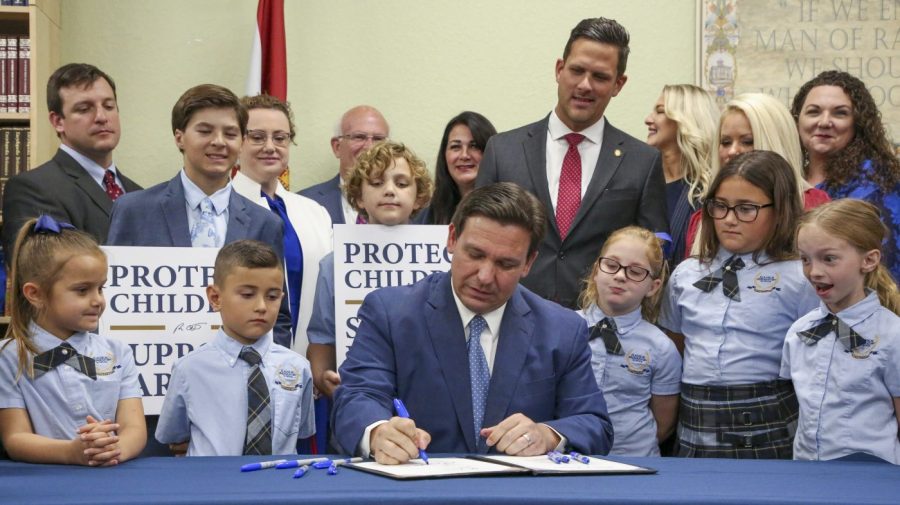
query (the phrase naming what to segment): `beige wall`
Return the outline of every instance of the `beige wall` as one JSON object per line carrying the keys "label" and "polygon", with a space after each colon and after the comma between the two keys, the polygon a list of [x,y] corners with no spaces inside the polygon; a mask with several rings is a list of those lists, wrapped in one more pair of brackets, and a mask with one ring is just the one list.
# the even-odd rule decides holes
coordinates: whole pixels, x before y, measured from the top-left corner
{"label": "beige wall", "polygon": [[[292,189],[299,189],[332,176],[338,170],[328,142],[336,119],[349,107],[364,102],[380,108],[392,126],[392,137],[407,143],[432,167],[444,125],[457,112],[468,109],[484,113],[501,132],[547,115],[557,99],[553,63],[560,57],[569,31],[581,18],[601,16],[615,18],[629,30],[632,38],[627,85],[606,111],[612,124],[642,139],[645,135],[644,119],[665,83],[694,82],[696,64],[696,2],[692,0],[645,0],[634,2],[615,0],[456,0],[286,0],[285,10],[288,51],[288,91],[298,122],[298,145],[292,150]],[[173,143],[169,119],[170,109],[183,90],[205,81],[224,85],[243,95],[257,0],[65,0],[62,4],[61,62],[85,61],[101,67],[117,81],[124,136],[114,158],[123,171],[146,186],[171,178],[181,166],[181,157]]]}

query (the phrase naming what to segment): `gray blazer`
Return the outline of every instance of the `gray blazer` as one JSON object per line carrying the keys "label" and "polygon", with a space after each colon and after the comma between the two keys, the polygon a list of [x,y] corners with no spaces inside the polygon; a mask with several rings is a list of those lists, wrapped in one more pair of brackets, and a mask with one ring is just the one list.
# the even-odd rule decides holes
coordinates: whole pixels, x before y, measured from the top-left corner
{"label": "gray blazer", "polygon": [[345,219],[342,206],[342,193],[340,187],[340,173],[334,177],[326,181],[298,191],[299,195],[309,198],[315,201],[325,208],[329,214],[333,224],[345,224]]}
{"label": "gray blazer", "polygon": [[605,126],[601,152],[593,175],[565,241],[561,240],[551,202],[546,173],[546,143],[549,116],[537,122],[492,137],[486,146],[476,182],[478,187],[501,181],[517,183],[537,196],[547,210],[548,228],[531,271],[521,283],[541,296],[575,309],[582,284],[607,237],[615,230],[630,225],[638,225],[656,232],[667,232],[666,197],[660,154],[657,150],[615,128],[607,121]]}
{"label": "gray blazer", "polygon": [[[41,214],[48,214],[59,220],[71,223],[75,227],[92,235],[101,243],[106,241],[110,220],[110,215],[113,204],[103,189],[77,161],[64,151],[58,150],[52,159],[35,168],[12,177],[6,184],[3,196],[3,218],[2,243],[7,259],[7,264],[11,264],[13,247],[17,233],[26,220]],[[127,193],[141,190],[140,186],[126,177],[119,170],[118,175]]]}

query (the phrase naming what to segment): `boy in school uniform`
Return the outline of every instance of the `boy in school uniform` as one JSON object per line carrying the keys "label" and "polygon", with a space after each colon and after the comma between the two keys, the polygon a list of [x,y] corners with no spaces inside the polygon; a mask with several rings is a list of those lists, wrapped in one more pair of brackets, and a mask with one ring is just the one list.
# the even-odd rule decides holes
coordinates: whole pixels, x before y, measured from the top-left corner
{"label": "boy in school uniform", "polygon": [[[279,257],[283,257],[283,224],[278,217],[232,190],[230,179],[231,170],[237,160],[247,128],[248,114],[236,95],[226,88],[211,84],[202,84],[189,89],[179,99],[172,109],[172,128],[176,145],[183,156],[183,169],[172,179],[142,191],[128,193],[116,200],[112,210],[107,245],[129,246],[184,247],[218,247],[242,239],[254,239],[272,245]],[[285,299],[275,332],[276,342],[286,346],[291,344],[290,311]]]}
{"label": "boy in school uniform", "polygon": [[213,284],[207,288],[207,296],[213,309],[221,313],[222,325],[212,342],[196,349],[175,363],[155,434],[157,440],[163,444],[178,445],[189,439],[187,456],[204,456],[296,454],[297,439],[311,437],[315,432],[312,377],[308,360],[273,341],[272,331],[283,295],[283,266],[271,246],[252,240],[241,240],[222,247],[216,259]]}

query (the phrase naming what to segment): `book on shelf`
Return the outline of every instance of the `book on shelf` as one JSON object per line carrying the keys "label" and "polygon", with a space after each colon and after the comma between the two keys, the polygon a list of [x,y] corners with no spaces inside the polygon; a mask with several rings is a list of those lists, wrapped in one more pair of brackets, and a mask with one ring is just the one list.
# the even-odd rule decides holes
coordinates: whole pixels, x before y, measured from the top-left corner
{"label": "book on shelf", "polygon": [[18,95],[18,108],[17,112],[30,112],[30,38],[27,36],[19,36],[17,40],[18,44],[17,65],[17,75],[16,92]]}
{"label": "book on shelf", "polygon": [[30,111],[30,38],[26,35],[0,34],[0,112],[17,113],[26,113]]}
{"label": "book on shelf", "polygon": [[30,129],[25,126],[5,126],[0,128],[0,164],[0,201],[2,201],[2,197],[7,180],[19,173],[26,171],[30,165],[29,155],[30,149]]}

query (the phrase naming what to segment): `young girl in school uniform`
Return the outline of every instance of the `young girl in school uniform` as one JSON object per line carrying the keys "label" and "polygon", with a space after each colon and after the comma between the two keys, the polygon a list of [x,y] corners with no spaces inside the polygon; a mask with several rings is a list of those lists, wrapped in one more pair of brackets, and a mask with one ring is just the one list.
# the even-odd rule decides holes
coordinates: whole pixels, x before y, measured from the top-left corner
{"label": "young girl in school uniform", "polygon": [[25,222],[16,240],[11,271],[13,291],[10,302],[11,318],[5,341],[0,344],[0,435],[4,448],[12,459],[36,463],[73,464],[92,466],[111,466],[137,456],[146,444],[146,430],[136,370],[131,350],[126,344],[94,334],[105,305],[102,290],[107,278],[107,259],[93,238],[66,223],[60,223],[47,216]]}
{"label": "young girl in school uniform", "polygon": [[798,231],[798,247],[805,275],[821,300],[820,305],[791,326],[786,338],[781,369],[782,377],[793,380],[800,406],[799,423],[794,443],[794,459],[828,460],[859,452],[870,454],[896,464],[900,464],[900,441],[897,436],[900,417],[900,298],[897,287],[889,271],[882,262],[882,248],[887,232],[876,207],[862,200],[841,199],[818,208],[803,218]]}
{"label": "young girl in school uniform", "polygon": [[661,240],[648,230],[633,225],[614,232],[606,241],[586,280],[580,301],[583,308],[579,313],[591,327],[590,340],[593,368],[598,387],[603,391],[616,436],[610,454],[634,456],[660,456],[659,444],[671,434],[675,426],[681,377],[681,358],[673,342],[653,324],[658,313],[661,291],[667,272]]}
{"label": "young girl in school uniform", "polygon": [[674,271],[664,298],[659,323],[684,351],[677,454],[683,457],[765,458],[790,459],[797,418],[797,399],[789,381],[778,381],[784,336],[792,323],[817,305],[816,295],[804,278],[795,247],[795,231],[802,207],[793,172],[781,155],[759,150],[742,154],[729,161],[716,175],[705,198],[699,255],[682,262]]}

